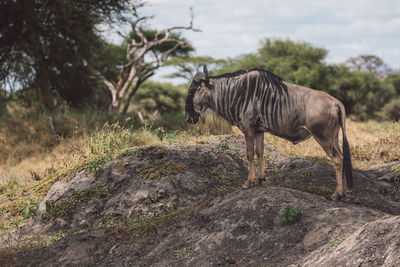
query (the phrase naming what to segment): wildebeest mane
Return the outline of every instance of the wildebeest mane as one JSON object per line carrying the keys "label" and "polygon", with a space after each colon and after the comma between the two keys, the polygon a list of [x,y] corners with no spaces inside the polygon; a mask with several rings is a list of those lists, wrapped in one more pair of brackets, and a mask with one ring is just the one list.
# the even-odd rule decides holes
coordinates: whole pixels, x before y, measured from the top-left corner
{"label": "wildebeest mane", "polygon": [[227,78],[233,78],[241,75],[248,74],[254,71],[258,72],[264,84],[268,85],[268,88],[274,89],[276,91],[280,93],[284,93],[283,92],[287,93],[287,86],[284,84],[283,79],[271,72],[260,68],[252,68],[247,71],[242,69],[231,73],[225,73],[220,75],[214,76],[209,77],[214,79]]}
{"label": "wildebeest mane", "polygon": [[212,78],[217,78],[215,79],[222,78],[229,78],[239,76],[243,74],[245,74],[248,72],[245,70],[241,69],[234,72],[230,73],[226,73],[219,75],[209,77]]}

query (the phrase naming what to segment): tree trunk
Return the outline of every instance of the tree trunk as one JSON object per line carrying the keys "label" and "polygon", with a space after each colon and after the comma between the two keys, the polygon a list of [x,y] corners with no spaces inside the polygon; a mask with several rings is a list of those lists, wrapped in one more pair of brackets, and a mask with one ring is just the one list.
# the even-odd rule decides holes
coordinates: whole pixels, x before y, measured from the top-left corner
{"label": "tree trunk", "polygon": [[45,108],[51,111],[53,110],[53,105],[50,93],[49,80],[49,75],[45,60],[42,59],[37,63],[36,68],[36,83],[40,93],[42,103]]}
{"label": "tree trunk", "polygon": [[132,89],[129,94],[121,112],[121,114],[126,114],[130,104],[132,98],[136,93],[138,89],[143,82],[139,82],[139,80]]}
{"label": "tree trunk", "polygon": [[122,101],[122,99],[118,98],[114,99],[113,98],[112,102],[109,107],[109,112],[112,113],[118,113],[120,109]]}

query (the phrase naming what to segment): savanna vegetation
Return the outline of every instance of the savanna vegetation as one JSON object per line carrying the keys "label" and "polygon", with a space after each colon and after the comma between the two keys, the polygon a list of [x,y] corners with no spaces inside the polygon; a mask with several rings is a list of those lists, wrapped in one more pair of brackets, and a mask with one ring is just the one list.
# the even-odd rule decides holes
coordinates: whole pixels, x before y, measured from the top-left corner
{"label": "savanna vegetation", "polygon": [[[193,25],[163,29],[152,29],[150,18],[140,16],[141,2],[134,2],[133,10],[129,0],[110,0],[106,1],[8,1],[0,3],[0,206],[24,195],[31,194],[31,198],[17,205],[13,223],[17,224],[33,216],[39,200],[43,198],[51,183],[63,175],[69,175],[82,168],[89,168],[94,171],[107,160],[116,157],[127,148],[134,146],[177,144],[194,144],[204,142],[210,135],[240,132],[211,113],[202,118],[198,126],[187,125],[184,116],[184,102],[191,78],[202,64],[207,64],[214,75],[241,69],[262,68],[275,73],[287,81],[328,92],[343,102],[348,114],[347,128],[354,166],[358,168],[368,168],[382,164],[400,160],[400,73],[391,69],[378,57],[371,55],[360,55],[340,64],[330,64],[326,62],[328,51],[308,43],[284,39],[263,39],[258,50],[235,58],[217,59],[195,56],[196,44],[191,44],[184,37],[184,30],[197,30]],[[266,145],[273,147],[288,155],[306,156],[317,159],[327,159],[326,155],[313,139],[294,146],[285,140],[266,134],[265,139]],[[131,23],[132,30],[119,45],[106,42],[101,29],[106,25],[118,26]],[[179,85],[151,80],[152,76],[163,66],[175,66],[177,71],[170,76],[186,79],[185,83]],[[3,230],[10,227],[3,225]]]}

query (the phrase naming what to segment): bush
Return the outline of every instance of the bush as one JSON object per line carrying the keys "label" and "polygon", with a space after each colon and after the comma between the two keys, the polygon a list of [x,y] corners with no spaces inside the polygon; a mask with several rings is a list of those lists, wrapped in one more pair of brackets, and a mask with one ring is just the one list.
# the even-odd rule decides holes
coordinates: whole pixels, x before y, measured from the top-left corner
{"label": "bush", "polygon": [[382,108],[382,112],[383,112],[385,119],[391,120],[398,121],[400,120],[400,98],[397,98],[393,99]]}
{"label": "bush", "polygon": [[138,90],[134,98],[133,104],[128,110],[128,112],[134,112],[141,111],[145,117],[151,117],[154,112],[158,111],[161,115],[172,112],[182,112],[184,107],[185,100],[187,88],[183,87],[177,87],[170,83],[166,83],[154,82],[150,81],[143,84]]}

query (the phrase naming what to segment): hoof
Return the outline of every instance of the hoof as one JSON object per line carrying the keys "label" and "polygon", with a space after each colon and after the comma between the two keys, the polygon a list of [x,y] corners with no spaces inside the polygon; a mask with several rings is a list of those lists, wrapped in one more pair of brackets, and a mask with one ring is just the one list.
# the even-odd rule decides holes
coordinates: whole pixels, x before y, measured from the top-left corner
{"label": "hoof", "polygon": [[267,181],[267,178],[265,177],[260,177],[259,179],[258,177],[255,183],[256,185],[260,185],[263,183],[261,182]]}
{"label": "hoof", "polygon": [[326,200],[335,202],[338,200],[336,200],[330,196],[325,198],[327,199]]}
{"label": "hoof", "polygon": [[241,189],[244,190],[248,189],[248,187],[243,185],[242,185]]}
{"label": "hoof", "polygon": [[334,201],[335,202],[340,201],[343,197],[343,195],[339,194],[338,193],[338,198],[336,199],[331,196],[327,197],[326,200],[330,201]]}

